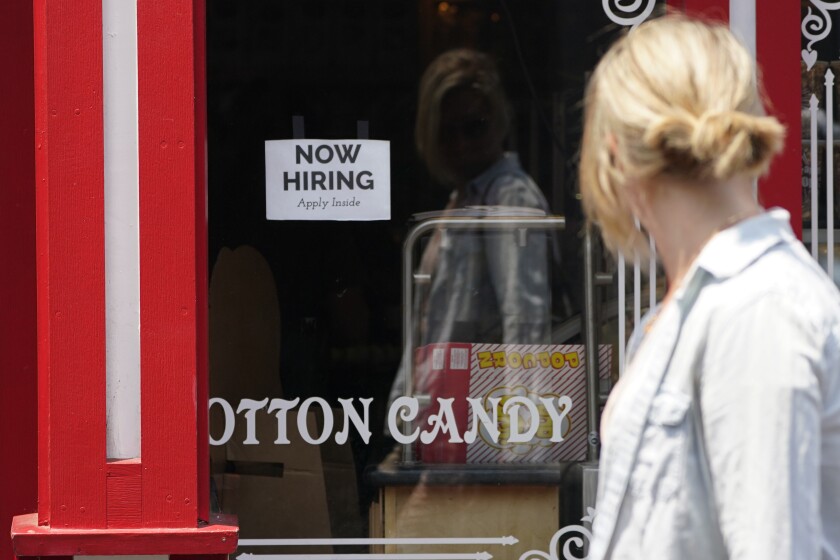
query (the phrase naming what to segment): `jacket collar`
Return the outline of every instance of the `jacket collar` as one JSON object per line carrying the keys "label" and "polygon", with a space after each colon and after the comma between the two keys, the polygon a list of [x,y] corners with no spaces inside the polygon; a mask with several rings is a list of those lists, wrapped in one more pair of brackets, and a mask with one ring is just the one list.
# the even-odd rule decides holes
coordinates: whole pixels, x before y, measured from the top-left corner
{"label": "jacket collar", "polygon": [[696,260],[696,267],[702,269],[718,279],[725,279],[738,274],[774,246],[783,242],[790,242],[796,239],[789,225],[790,214],[781,208],[774,208],[768,211],[738,223],[714,235],[701,251]]}
{"label": "jacket collar", "polygon": [[704,247],[687,274],[672,303],[661,308],[661,315],[656,325],[657,351],[646,355],[644,364],[637,364],[645,373],[633,398],[630,417],[625,418],[625,438],[611,443],[610,461],[602,467],[606,482],[599,498],[599,515],[596,521],[596,530],[591,549],[591,557],[598,559],[607,553],[612,542],[617,519],[628,485],[651,404],[667,371],[683,325],[709,275],[719,279],[730,277],[743,270],[772,247],[787,240],[795,239],[789,227],[789,213],[780,209],[774,209],[741,222],[716,234]]}
{"label": "jacket collar", "polygon": [[470,181],[467,187],[467,199],[473,202],[478,201],[483,204],[486,193],[495,179],[504,174],[516,174],[521,168],[518,156],[515,152],[505,152],[498,160],[476,177]]}

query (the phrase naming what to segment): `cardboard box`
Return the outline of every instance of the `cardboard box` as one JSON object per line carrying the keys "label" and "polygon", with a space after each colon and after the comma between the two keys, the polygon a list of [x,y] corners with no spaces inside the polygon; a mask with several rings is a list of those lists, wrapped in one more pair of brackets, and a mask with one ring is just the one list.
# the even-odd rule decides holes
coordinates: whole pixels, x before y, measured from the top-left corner
{"label": "cardboard box", "polygon": [[[220,501],[222,512],[236,514],[239,519],[241,538],[322,538],[362,536],[355,469],[349,445],[337,446],[331,438],[321,445],[308,444],[299,436],[297,425],[297,411],[287,412],[287,434],[290,444],[274,444],[277,434],[277,418],[259,410],[255,416],[255,434],[259,444],[245,445],[247,425],[243,417],[238,417],[233,436],[225,446],[226,471],[221,477]],[[259,548],[260,553],[333,553],[332,546],[307,546],[303,547]],[[317,415],[310,412],[307,418],[308,431],[314,435],[320,429]]]}
{"label": "cardboard box", "polygon": [[[268,261],[254,248],[244,245],[232,250],[226,247],[219,252],[211,276],[209,288],[209,339],[210,395],[227,401],[235,409],[242,398],[283,397],[280,379],[280,331],[281,319],[276,286]],[[226,459],[224,446],[211,446],[211,464],[214,475],[224,473]],[[218,437],[225,431],[224,418],[217,409],[210,414],[210,433]]]}
{"label": "cardboard box", "polygon": [[[276,444],[277,418],[261,410],[255,416],[258,445],[244,445],[247,423],[242,415],[236,414],[234,434],[224,446],[211,446],[211,463],[218,504],[222,512],[238,515],[242,538],[327,538],[335,536],[362,537],[355,467],[349,445],[339,446],[331,439],[319,446],[305,443],[298,434],[296,412],[287,415],[288,444]],[[275,282],[267,261],[257,250],[249,246],[241,246],[233,250],[222,248],[214,267],[210,285],[210,341],[211,396],[225,399],[235,411],[242,398],[263,399],[283,396],[279,373],[280,315]],[[259,548],[260,553],[332,553],[331,547],[306,547]],[[210,413],[210,431],[218,438],[225,430],[225,418],[217,405]],[[319,418],[311,413],[306,421],[311,433],[315,433]]]}

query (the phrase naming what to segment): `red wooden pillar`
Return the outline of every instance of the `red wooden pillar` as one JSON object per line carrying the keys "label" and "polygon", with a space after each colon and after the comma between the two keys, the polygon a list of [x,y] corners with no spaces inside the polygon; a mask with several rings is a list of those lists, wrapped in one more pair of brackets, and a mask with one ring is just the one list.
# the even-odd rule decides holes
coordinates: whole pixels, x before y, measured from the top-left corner
{"label": "red wooden pillar", "polygon": [[13,552],[7,530],[14,515],[36,512],[37,505],[36,446],[37,438],[35,276],[35,210],[34,181],[33,34],[31,5],[25,2],[1,2],[0,7],[0,75],[4,85],[0,90],[0,106],[4,109],[0,122],[0,247],[0,259],[4,270],[0,276],[0,405],[0,482],[3,486],[0,503],[0,560],[12,560]]}
{"label": "red wooden pillar", "polygon": [[139,0],[137,4],[137,70],[138,113],[141,456],[117,460],[106,457],[105,348],[105,273],[102,0],[35,0],[35,105],[39,418],[38,445],[38,513],[15,517],[11,538],[18,557],[125,554],[222,557],[236,549],[237,527],[209,515],[209,481],[207,437],[207,300],[204,66],[204,0]]}
{"label": "red wooden pillar", "polygon": [[678,10],[694,16],[699,16],[726,23],[729,19],[729,8],[730,0],[668,0],[668,5]]}
{"label": "red wooden pillar", "polygon": [[777,2],[773,0],[756,0],[756,54],[770,106],[769,111],[785,125],[787,130],[784,151],[775,161],[768,176],[759,182],[760,201],[767,207],[777,206],[787,209],[791,215],[791,226],[800,239],[802,235],[802,194],[801,71],[800,52],[801,46],[800,23],[800,2]]}
{"label": "red wooden pillar", "polygon": [[[742,0],[755,3],[755,47],[757,64],[763,80],[769,112],[778,118],[787,128],[784,152],[775,160],[769,175],[759,180],[759,200],[766,207],[780,206],[791,213],[791,227],[801,239],[802,229],[801,149],[801,74],[799,57],[800,49],[800,4],[794,1],[780,2],[773,0]],[[730,20],[730,0],[667,0],[671,8],[688,14],[725,22]]]}

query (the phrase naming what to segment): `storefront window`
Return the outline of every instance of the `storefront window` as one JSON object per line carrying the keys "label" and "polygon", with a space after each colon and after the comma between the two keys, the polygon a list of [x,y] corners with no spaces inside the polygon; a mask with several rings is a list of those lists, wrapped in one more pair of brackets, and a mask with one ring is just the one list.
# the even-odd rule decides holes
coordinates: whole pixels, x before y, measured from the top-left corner
{"label": "storefront window", "polygon": [[[210,344],[212,504],[215,510],[238,515],[241,531],[240,554],[450,554],[454,557],[518,558],[530,551],[547,550],[554,535],[566,526],[586,530],[587,469],[597,457],[597,410],[618,369],[617,280],[601,273],[591,314],[596,348],[587,345],[584,266],[586,249],[575,175],[585,79],[606,47],[625,29],[599,2],[503,1],[273,1],[233,3],[213,0],[207,4],[209,155]],[[587,396],[586,365],[597,358],[598,395]],[[661,14],[665,3],[643,2],[637,16]],[[595,272],[613,271],[593,243]]]}
{"label": "storefront window", "polygon": [[840,254],[837,250],[837,225],[840,220],[839,201],[834,195],[835,176],[837,172],[840,153],[837,142],[840,137],[837,112],[840,60],[837,55],[840,38],[836,24],[840,22],[836,7],[823,5],[817,10],[808,0],[801,0],[802,22],[802,159],[803,241],[812,249],[812,253],[833,276],[836,282],[840,282]]}

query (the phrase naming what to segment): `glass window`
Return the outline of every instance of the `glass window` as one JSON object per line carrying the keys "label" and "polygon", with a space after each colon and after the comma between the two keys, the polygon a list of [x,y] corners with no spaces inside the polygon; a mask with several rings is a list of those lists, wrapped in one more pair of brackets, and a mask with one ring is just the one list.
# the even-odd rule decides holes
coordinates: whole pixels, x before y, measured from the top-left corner
{"label": "glass window", "polygon": [[[590,352],[584,334],[584,246],[576,174],[584,82],[600,55],[624,29],[595,1],[382,0],[209,2],[207,6],[210,248],[211,444],[214,509],[239,516],[243,552],[258,554],[472,554],[482,550],[498,558],[516,558],[530,550],[546,550],[558,529],[583,523],[592,480],[588,473],[597,450],[588,402],[597,410],[617,371],[617,283],[601,273],[591,311],[597,350]],[[381,195],[382,178],[362,179],[366,141],[388,141],[386,156],[371,156],[390,169],[389,218],[375,220],[327,219],[326,207],[352,199],[362,204]],[[303,205],[284,219],[269,219],[266,190],[275,170]],[[289,157],[308,168],[290,180],[265,142],[285,139]],[[587,392],[586,364],[595,361],[601,389]],[[595,246],[593,272],[614,272]]]}
{"label": "glass window", "polygon": [[840,254],[837,249],[838,232],[837,225],[840,220],[840,201],[834,195],[835,176],[840,162],[840,150],[838,144],[840,133],[837,116],[838,73],[840,69],[840,60],[836,54],[840,38],[837,31],[838,15],[834,6],[824,11],[812,10],[806,0],[801,1],[802,27],[802,159],[803,241],[826,270],[831,263],[836,283],[840,281]]}

